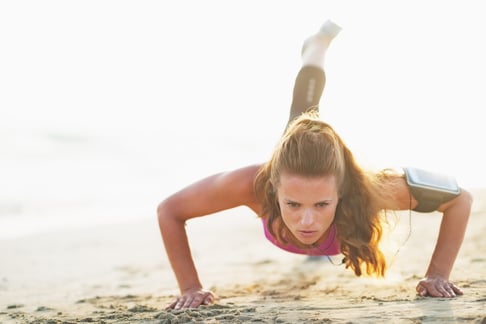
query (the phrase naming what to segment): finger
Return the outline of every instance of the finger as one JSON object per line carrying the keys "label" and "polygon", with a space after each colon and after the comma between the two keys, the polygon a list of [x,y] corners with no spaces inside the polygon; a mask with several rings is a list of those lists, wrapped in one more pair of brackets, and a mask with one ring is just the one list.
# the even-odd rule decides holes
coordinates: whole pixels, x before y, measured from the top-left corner
{"label": "finger", "polygon": [[181,307],[183,309],[185,309],[190,308],[193,301],[193,297],[187,297]]}
{"label": "finger", "polygon": [[214,297],[210,294],[204,299],[203,304],[205,305],[209,305],[214,303]]}
{"label": "finger", "polygon": [[460,288],[455,285],[451,283],[451,287],[453,291],[454,291],[456,295],[463,295],[464,293]]}
{"label": "finger", "polygon": [[171,302],[171,303],[167,305],[165,309],[167,310],[169,309],[173,309],[175,306],[177,302],[177,299]]}
{"label": "finger", "polygon": [[447,289],[449,293],[451,296],[452,297],[456,297],[457,295],[453,287],[454,285],[451,283],[448,284],[448,289]]}
{"label": "finger", "polygon": [[442,292],[436,287],[432,285],[428,285],[426,288],[428,296],[437,297],[444,297]]}
{"label": "finger", "polygon": [[428,293],[426,288],[419,283],[416,287],[416,291],[418,295],[422,297],[426,297]]}
{"label": "finger", "polygon": [[187,298],[182,297],[178,299],[176,304],[174,308],[174,309],[178,310],[184,308],[184,304],[186,303],[187,299]]}
{"label": "finger", "polygon": [[451,290],[450,286],[445,286],[447,287],[442,287],[444,297],[446,297],[451,298],[456,296],[452,289]]}
{"label": "finger", "polygon": [[451,287],[451,284],[448,282],[444,282],[446,283],[443,283],[438,286],[438,290],[442,293],[443,297],[450,298],[455,297],[456,295]]}
{"label": "finger", "polygon": [[201,305],[202,302],[205,295],[201,295],[197,294],[199,295],[191,296],[188,298],[187,298],[182,307],[184,309],[192,308],[196,308]]}
{"label": "finger", "polygon": [[193,299],[189,307],[192,308],[196,308],[200,306],[204,301],[204,300],[207,295],[208,294],[203,294],[205,295],[196,295]]}
{"label": "finger", "polygon": [[443,297],[450,298],[456,297],[456,294],[452,288],[450,283],[448,282],[444,283],[442,283],[438,288],[438,290],[442,293]]}
{"label": "finger", "polygon": [[443,283],[442,286],[446,293],[444,296],[445,297],[455,297],[459,295],[463,295],[464,294],[462,290],[451,282],[445,282],[447,283]]}

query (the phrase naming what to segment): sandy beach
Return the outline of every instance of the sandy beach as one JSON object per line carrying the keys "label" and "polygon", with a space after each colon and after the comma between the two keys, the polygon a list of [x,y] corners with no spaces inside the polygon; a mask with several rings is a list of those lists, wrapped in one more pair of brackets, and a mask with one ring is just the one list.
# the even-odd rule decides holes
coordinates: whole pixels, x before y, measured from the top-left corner
{"label": "sandy beach", "polygon": [[[486,156],[481,148],[486,134],[482,113],[486,104],[484,86],[486,47],[482,44],[486,23],[480,1],[407,1],[406,5],[383,1],[185,1],[121,1],[69,2],[57,1],[0,1],[0,39],[2,43],[0,117],[0,323],[486,323]],[[375,169],[410,165],[455,176],[462,187],[474,186],[475,201],[466,236],[450,279],[466,292],[455,299],[420,298],[414,288],[427,269],[439,229],[441,215],[412,213],[409,239],[409,213],[399,214],[399,223],[384,244],[391,266],[385,279],[358,278],[349,270],[323,259],[311,259],[281,251],[265,239],[260,220],[247,208],[238,208],[187,223],[193,255],[203,284],[219,296],[214,305],[183,311],[165,311],[166,306],[179,292],[157,228],[156,206],[164,197],[195,180],[214,173],[267,160],[287,122],[293,83],[300,68],[303,41],[329,18],[344,28],[326,55],[326,86],[321,106],[323,118],[338,131],[359,160]]]}
{"label": "sandy beach", "polygon": [[[426,268],[439,227],[440,215],[412,213],[412,229],[411,236],[394,259],[386,279],[356,278],[350,271],[323,260],[309,260],[304,257],[283,252],[274,247],[263,238],[261,224],[250,211],[242,208],[191,221],[188,226],[193,252],[203,283],[220,297],[215,304],[197,309],[181,311],[166,311],[165,307],[178,291],[160,239],[155,217],[137,222],[98,226],[0,241],[0,252],[2,259],[0,274],[0,323],[72,323],[85,322],[108,323],[393,323],[486,323],[486,198],[486,190],[476,190],[474,207],[466,237],[452,274],[452,280],[464,289],[465,295],[454,299],[437,299],[416,297],[414,287]],[[395,229],[394,240],[398,247],[408,232],[408,213],[399,215],[401,220]]]}

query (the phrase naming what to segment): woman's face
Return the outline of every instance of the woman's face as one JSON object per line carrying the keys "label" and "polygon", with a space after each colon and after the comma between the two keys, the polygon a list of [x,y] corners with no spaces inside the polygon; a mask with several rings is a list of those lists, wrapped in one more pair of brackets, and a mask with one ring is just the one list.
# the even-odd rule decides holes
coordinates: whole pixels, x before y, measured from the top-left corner
{"label": "woman's face", "polygon": [[336,208],[339,200],[337,184],[335,176],[313,177],[308,177],[286,173],[280,175],[280,186],[277,188],[278,200],[280,206],[282,218],[285,224],[294,236],[303,244],[312,244],[317,242],[321,239],[324,240],[327,236],[328,230],[334,219]]}

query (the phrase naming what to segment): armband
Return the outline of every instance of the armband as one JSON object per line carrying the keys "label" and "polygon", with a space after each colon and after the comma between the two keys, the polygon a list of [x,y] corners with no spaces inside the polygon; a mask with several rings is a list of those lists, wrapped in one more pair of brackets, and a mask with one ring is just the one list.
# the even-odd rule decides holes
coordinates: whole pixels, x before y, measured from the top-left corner
{"label": "armband", "polygon": [[431,212],[436,210],[442,204],[451,200],[459,195],[461,191],[454,177],[452,177],[420,169],[406,167],[408,168],[403,168],[405,178],[410,189],[412,195],[418,203],[417,206],[412,210],[419,212]]}

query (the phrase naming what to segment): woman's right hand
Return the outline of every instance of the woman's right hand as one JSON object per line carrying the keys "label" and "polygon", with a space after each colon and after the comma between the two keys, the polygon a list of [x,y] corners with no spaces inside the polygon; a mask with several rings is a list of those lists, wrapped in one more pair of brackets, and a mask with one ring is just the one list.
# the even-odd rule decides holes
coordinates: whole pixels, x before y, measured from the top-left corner
{"label": "woman's right hand", "polygon": [[167,306],[166,309],[177,309],[175,310],[181,309],[196,308],[202,305],[208,305],[213,304],[216,298],[215,294],[211,291],[200,288],[196,288],[194,289],[190,289],[184,292],[181,296],[177,297],[174,301]]}
{"label": "woman's right hand", "polygon": [[181,295],[168,305],[166,309],[182,309],[193,308],[213,303],[216,297],[212,292],[202,288],[192,256],[185,226],[187,221],[194,218],[213,214],[225,210],[241,206],[248,206],[257,213],[260,209],[260,204],[256,199],[253,187],[254,179],[261,165],[253,165],[236,170],[219,173],[201,180],[173,194],[160,203],[157,210],[159,227],[170,264],[177,280],[178,285],[181,291]]}

